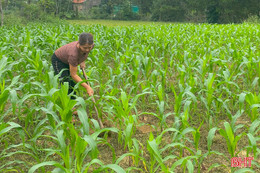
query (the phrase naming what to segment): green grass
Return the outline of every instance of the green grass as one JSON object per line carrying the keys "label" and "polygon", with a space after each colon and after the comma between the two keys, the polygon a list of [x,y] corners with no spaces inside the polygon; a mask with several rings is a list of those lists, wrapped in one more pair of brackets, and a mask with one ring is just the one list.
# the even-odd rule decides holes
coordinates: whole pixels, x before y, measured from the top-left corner
{"label": "green grass", "polygon": [[129,21],[113,20],[67,20],[70,24],[74,24],[87,25],[94,25],[98,24],[111,27],[118,26],[130,26],[147,25],[159,25],[170,24],[170,22],[159,22],[143,21]]}

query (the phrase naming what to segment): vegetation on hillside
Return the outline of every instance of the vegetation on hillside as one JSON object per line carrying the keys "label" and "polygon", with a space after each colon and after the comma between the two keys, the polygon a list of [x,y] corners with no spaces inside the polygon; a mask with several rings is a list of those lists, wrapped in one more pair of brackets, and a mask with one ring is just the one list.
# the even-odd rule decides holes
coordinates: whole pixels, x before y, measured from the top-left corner
{"label": "vegetation on hillside", "polygon": [[158,21],[183,22],[210,23],[240,23],[246,20],[257,22],[259,22],[260,12],[260,5],[259,0],[207,0],[209,1],[201,0],[194,0],[190,1],[176,0],[168,1],[170,0],[101,0],[99,5],[91,7],[89,6],[88,0],[82,4],[84,10],[78,10],[71,0],[19,0],[21,1],[13,0],[0,0],[0,11],[4,17],[2,18],[5,25],[12,24],[25,24],[32,21],[49,22],[57,23],[58,19],[98,19],[121,20],[135,20]]}

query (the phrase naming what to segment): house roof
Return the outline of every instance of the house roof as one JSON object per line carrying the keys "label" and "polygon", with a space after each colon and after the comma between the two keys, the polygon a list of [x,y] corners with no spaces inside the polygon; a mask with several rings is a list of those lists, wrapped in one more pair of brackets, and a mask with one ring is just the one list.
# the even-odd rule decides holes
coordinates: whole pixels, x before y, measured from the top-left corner
{"label": "house roof", "polygon": [[73,3],[79,3],[77,4],[85,2],[87,0],[73,0]]}

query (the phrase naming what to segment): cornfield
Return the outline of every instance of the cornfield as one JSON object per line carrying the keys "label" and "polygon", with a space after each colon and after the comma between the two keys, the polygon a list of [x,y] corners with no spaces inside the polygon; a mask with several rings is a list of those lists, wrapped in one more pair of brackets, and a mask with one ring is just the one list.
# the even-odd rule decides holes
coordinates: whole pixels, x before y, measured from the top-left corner
{"label": "cornfield", "polygon": [[[35,24],[24,27],[17,26],[10,28],[0,27],[0,172],[64,172],[68,173],[103,172],[161,172],[165,173],[170,172],[260,172],[260,123],[259,119],[260,105],[260,25],[255,24],[223,25],[193,24],[174,24],[125,26],[83,25],[74,25],[70,24],[60,25]],[[91,32],[94,36],[95,47],[91,52],[86,62],[88,80],[93,88],[99,115],[106,127],[100,128],[97,120],[93,118],[95,113],[94,104],[81,85],[76,85],[76,100],[69,100],[67,83],[59,85],[59,75],[55,76],[51,64],[51,57],[54,51],[61,46],[78,39],[78,35],[83,32]],[[235,157],[253,157],[251,165],[246,167],[231,167],[231,159]],[[77,107],[79,117],[72,117],[72,107]]]}

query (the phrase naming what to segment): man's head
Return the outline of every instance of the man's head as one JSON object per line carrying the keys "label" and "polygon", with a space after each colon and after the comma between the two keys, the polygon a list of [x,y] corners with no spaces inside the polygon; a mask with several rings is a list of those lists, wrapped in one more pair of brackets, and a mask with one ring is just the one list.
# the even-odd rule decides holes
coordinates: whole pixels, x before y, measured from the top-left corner
{"label": "man's head", "polygon": [[94,45],[93,42],[93,35],[90,33],[84,33],[86,32],[82,33],[79,36],[79,42],[78,47],[80,51],[84,54],[89,53],[92,49]]}
{"label": "man's head", "polygon": [[80,34],[79,37],[79,44],[82,45],[88,44],[91,45],[93,44],[93,35],[90,33],[86,33],[84,32]]}

